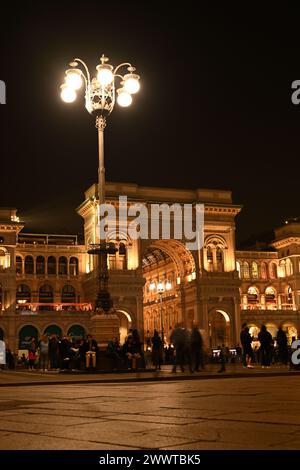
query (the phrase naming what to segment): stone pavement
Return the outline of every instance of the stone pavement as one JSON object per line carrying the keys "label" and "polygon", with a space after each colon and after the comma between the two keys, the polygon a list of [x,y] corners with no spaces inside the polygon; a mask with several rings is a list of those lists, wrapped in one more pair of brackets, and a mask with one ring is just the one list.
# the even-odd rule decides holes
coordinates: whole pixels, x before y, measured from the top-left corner
{"label": "stone pavement", "polygon": [[12,385],[16,386],[45,384],[46,385],[55,385],[63,383],[74,384],[85,382],[86,383],[96,383],[101,382],[108,383],[122,382],[120,383],[144,381],[158,381],[181,380],[192,380],[207,379],[255,377],[280,375],[289,376],[299,375],[300,371],[290,370],[283,366],[274,365],[269,369],[262,369],[259,365],[253,369],[245,369],[239,364],[232,364],[226,367],[226,372],[218,374],[217,370],[221,367],[217,364],[208,364],[205,371],[191,374],[188,370],[182,373],[179,369],[176,374],[172,374],[172,366],[167,365],[163,366],[161,371],[156,372],[150,369],[134,373],[129,371],[101,371],[93,373],[72,372],[64,373],[65,372],[51,371],[44,372],[36,371],[31,372],[23,369],[14,371],[8,370],[0,370],[0,388],[6,386]]}
{"label": "stone pavement", "polygon": [[69,384],[17,387],[13,386],[0,388],[0,450],[54,450],[110,450],[159,449],[179,450],[300,449],[300,402],[298,397],[299,376],[261,376],[255,379],[241,378],[227,378],[220,381],[213,379],[185,381],[174,378],[169,381],[119,383]]}

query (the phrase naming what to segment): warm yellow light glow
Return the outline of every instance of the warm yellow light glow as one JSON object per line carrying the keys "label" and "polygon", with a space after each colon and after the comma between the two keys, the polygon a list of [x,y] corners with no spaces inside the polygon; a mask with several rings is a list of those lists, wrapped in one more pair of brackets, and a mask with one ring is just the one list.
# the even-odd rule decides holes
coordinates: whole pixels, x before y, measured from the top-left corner
{"label": "warm yellow light glow", "polygon": [[164,290],[164,286],[162,282],[159,282],[157,287],[158,291],[163,291]]}
{"label": "warm yellow light glow", "polygon": [[152,281],[150,284],[149,288],[151,289],[149,290],[154,290],[156,286],[155,283],[155,282]]}
{"label": "warm yellow light glow", "polygon": [[65,81],[68,87],[73,88],[71,89],[77,90],[81,87],[83,82],[81,74],[81,71],[78,69],[70,69],[66,71],[66,77]]}
{"label": "warm yellow light glow", "polygon": [[97,74],[97,79],[101,86],[106,86],[110,84],[113,80],[114,76],[112,71],[112,67],[110,65],[102,64],[97,66],[98,73]]}
{"label": "warm yellow light glow", "polygon": [[67,85],[65,84],[61,86],[61,97],[64,102],[69,103],[74,102],[76,98],[76,91],[72,88],[71,88]]}
{"label": "warm yellow light glow", "polygon": [[166,290],[170,290],[172,288],[172,284],[168,281],[167,281],[165,286],[166,288]]}
{"label": "warm yellow light glow", "polygon": [[138,92],[140,88],[139,77],[138,75],[134,74],[126,74],[124,78],[124,87],[125,91],[131,94],[134,94]]}
{"label": "warm yellow light glow", "polygon": [[130,106],[132,102],[132,98],[130,94],[126,92],[122,87],[121,89],[117,90],[118,94],[117,100],[118,104],[122,107],[126,107]]}

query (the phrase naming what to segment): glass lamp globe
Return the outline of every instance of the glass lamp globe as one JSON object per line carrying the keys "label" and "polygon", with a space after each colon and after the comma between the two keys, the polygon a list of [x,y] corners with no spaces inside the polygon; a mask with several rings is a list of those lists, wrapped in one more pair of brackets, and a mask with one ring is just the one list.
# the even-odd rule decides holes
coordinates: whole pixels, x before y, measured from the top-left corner
{"label": "glass lamp globe", "polygon": [[65,81],[67,85],[75,90],[77,90],[81,87],[83,82],[80,69],[70,69],[66,71],[66,77]]}
{"label": "glass lamp globe", "polygon": [[172,288],[172,284],[168,281],[166,283],[166,290],[170,290]]}
{"label": "glass lamp globe", "polygon": [[157,288],[159,292],[162,292],[164,290],[164,286],[162,282],[159,282]]}
{"label": "glass lamp globe", "polygon": [[124,87],[125,91],[131,94],[134,94],[138,92],[140,88],[139,78],[141,78],[138,75],[131,73],[124,76]]}
{"label": "glass lamp globe", "polygon": [[132,98],[130,94],[123,89],[125,88],[120,88],[122,89],[117,90],[118,95],[117,100],[118,104],[122,107],[126,107],[130,106],[132,102]]}
{"label": "glass lamp globe", "polygon": [[112,70],[112,66],[107,64],[101,64],[96,67],[97,71],[98,71],[97,76],[98,82],[99,82],[101,86],[106,86],[112,83],[114,76]]}
{"label": "glass lamp globe", "polygon": [[63,84],[61,87],[61,98],[64,102],[69,103],[74,102],[77,96],[75,90],[66,84]]}
{"label": "glass lamp globe", "polygon": [[155,282],[153,281],[151,282],[149,288],[150,286],[150,290],[154,290],[155,288]]}

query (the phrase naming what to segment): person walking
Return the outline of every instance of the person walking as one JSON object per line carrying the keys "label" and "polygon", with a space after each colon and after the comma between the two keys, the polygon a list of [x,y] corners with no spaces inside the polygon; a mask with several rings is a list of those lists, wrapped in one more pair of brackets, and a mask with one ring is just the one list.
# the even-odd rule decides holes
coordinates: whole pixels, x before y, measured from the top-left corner
{"label": "person walking", "polygon": [[203,339],[197,325],[193,325],[191,333],[191,354],[192,364],[196,372],[199,372],[201,366],[201,370],[205,370],[204,362],[203,345]]}
{"label": "person walking", "polygon": [[40,363],[40,370],[43,371],[47,371],[48,367],[48,363],[49,357],[48,355],[49,351],[49,343],[47,338],[44,334],[41,338],[39,345],[40,353],[40,359],[39,357]]}

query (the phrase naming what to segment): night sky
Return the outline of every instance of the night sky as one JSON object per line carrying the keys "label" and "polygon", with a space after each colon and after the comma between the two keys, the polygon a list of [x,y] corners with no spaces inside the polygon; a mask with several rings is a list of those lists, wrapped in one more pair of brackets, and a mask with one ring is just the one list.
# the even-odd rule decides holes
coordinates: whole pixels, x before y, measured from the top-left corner
{"label": "night sky", "polygon": [[99,58],[104,52],[114,65],[124,61],[133,62],[142,78],[141,89],[130,108],[124,109],[117,106],[109,119],[106,131],[106,178],[111,181],[135,182],[140,185],[187,188],[220,188],[233,190],[233,201],[244,206],[238,220],[238,241],[277,227],[285,218],[300,216],[298,192],[299,185],[300,107],[291,103],[291,83],[300,77],[299,7],[274,7],[265,11],[260,8],[233,10],[227,8],[195,9],[201,2],[149,2],[69,1],[16,2],[10,10],[1,9],[0,47],[1,51],[0,79],[7,83],[7,105],[0,105],[1,167],[0,206],[16,207],[28,230],[57,231],[64,233],[82,232],[82,220],[74,211],[82,201],[84,192],[97,178],[97,135],[93,119],[84,108],[83,95],[73,104],[65,104],[60,100],[59,91],[68,62],[75,56],[84,58],[92,70],[99,62]]}

